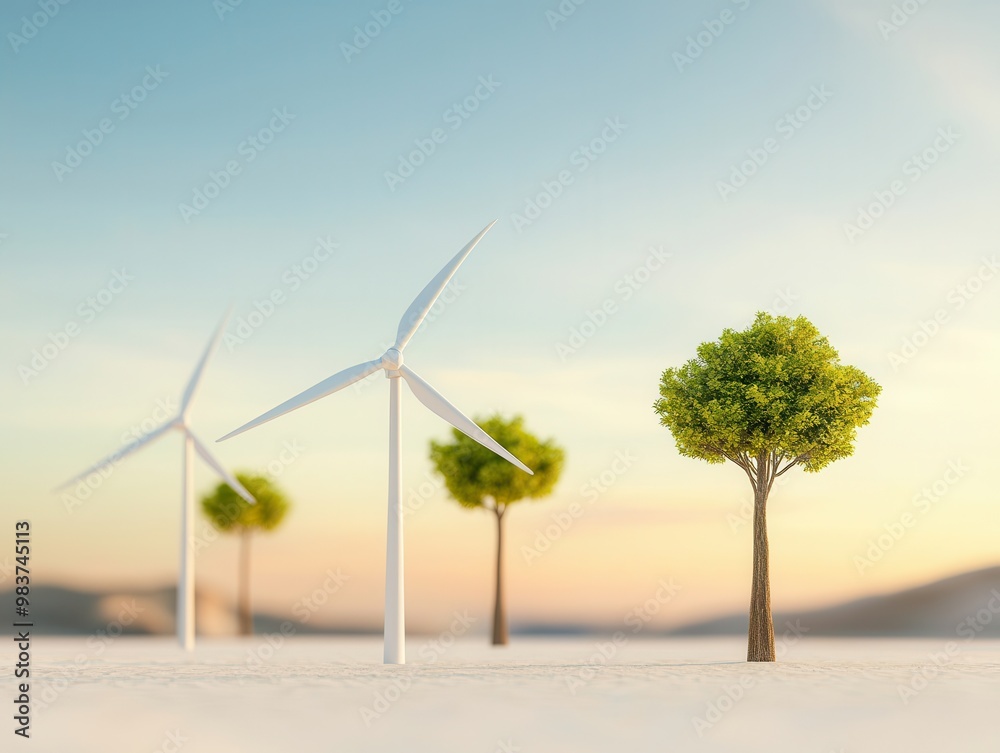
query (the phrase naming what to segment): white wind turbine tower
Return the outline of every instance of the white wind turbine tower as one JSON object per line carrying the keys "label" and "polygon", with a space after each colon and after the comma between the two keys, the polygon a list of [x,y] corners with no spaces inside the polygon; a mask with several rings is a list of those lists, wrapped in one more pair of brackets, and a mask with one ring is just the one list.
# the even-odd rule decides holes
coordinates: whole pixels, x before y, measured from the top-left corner
{"label": "white wind turbine tower", "polygon": [[395,343],[378,359],[344,369],[217,440],[222,441],[345,388],[381,369],[385,371],[390,385],[389,438],[389,472],[384,629],[384,664],[405,664],[405,640],[403,569],[403,542],[401,496],[401,474],[400,376],[421,403],[463,433],[529,474],[533,472],[448,401],[404,363],[403,350],[461,264],[489,229],[496,223],[495,219],[464,247],[425,287],[402,316],[399,324]]}
{"label": "white wind turbine tower", "polygon": [[209,451],[205,444],[195,436],[188,423],[191,405],[208,360],[217,347],[227,320],[228,314],[220,324],[206,348],[191,377],[183,394],[179,411],[175,417],[152,431],[136,439],[63,484],[60,489],[85,478],[93,472],[118,463],[128,455],[151,443],[171,430],[180,431],[184,438],[182,477],[182,524],[176,622],[178,641],[185,650],[193,650],[195,641],[195,589],[193,457],[195,451],[238,494],[249,503],[255,504],[254,498],[236,478],[227,472]]}

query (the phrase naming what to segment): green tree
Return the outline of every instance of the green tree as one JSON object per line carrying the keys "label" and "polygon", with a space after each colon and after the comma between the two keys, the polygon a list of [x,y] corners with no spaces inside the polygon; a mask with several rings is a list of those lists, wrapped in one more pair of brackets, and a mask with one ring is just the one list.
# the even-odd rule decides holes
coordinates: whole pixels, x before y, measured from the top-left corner
{"label": "green tree", "polygon": [[774,480],[796,466],[813,473],[853,453],[857,428],[868,424],[882,388],[858,368],[840,363],[838,353],[806,318],[775,317],[759,312],[753,324],[744,331],[725,330],[718,341],[701,344],[694,359],[680,367],[664,370],[660,384],[660,398],[653,405],[662,425],[671,430],[681,455],[714,463],[733,462],[746,473],[754,492],[753,541],[753,574],[749,616],[748,661],[774,661],[774,631],[771,611],[766,506]]}
{"label": "green tree", "polygon": [[290,504],[284,494],[267,476],[238,473],[236,477],[257,501],[252,506],[224,483],[219,484],[212,493],[201,498],[202,510],[219,531],[240,534],[240,550],[238,570],[238,604],[240,631],[241,635],[253,635],[253,625],[250,594],[250,563],[251,537],[254,530],[271,531],[280,525],[289,510]]}
{"label": "green tree", "polygon": [[525,429],[522,417],[516,416],[508,420],[497,414],[484,420],[477,419],[477,423],[502,446],[533,470],[534,475],[529,475],[457,430],[452,429],[452,443],[431,442],[431,460],[436,470],[444,479],[446,487],[452,498],[468,509],[482,508],[494,513],[497,525],[496,574],[492,644],[507,645],[508,637],[504,582],[504,519],[508,506],[525,498],[537,499],[550,495],[557,482],[564,462],[564,452],[550,440],[541,441]]}

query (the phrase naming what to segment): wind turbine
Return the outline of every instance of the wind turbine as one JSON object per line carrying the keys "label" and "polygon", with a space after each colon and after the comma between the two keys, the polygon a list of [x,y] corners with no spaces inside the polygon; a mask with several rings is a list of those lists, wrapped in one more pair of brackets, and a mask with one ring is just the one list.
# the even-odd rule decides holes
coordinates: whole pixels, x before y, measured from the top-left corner
{"label": "wind turbine", "polygon": [[176,621],[178,641],[183,648],[190,651],[195,647],[195,588],[194,529],[193,455],[194,451],[238,494],[249,503],[255,504],[254,498],[236,478],[227,472],[209,451],[207,447],[192,431],[188,423],[191,405],[208,360],[216,349],[228,317],[228,313],[210,340],[185,389],[178,414],[173,418],[152,431],[136,439],[61,485],[60,489],[85,478],[92,473],[111,465],[117,465],[122,459],[156,440],[171,430],[178,430],[184,437],[182,480],[182,526]]}
{"label": "wind turbine", "polygon": [[443,290],[471,251],[497,220],[493,221],[466,245],[425,287],[402,316],[394,343],[380,358],[344,369],[217,440],[223,441],[294,410],[341,390],[381,369],[385,371],[390,390],[389,429],[389,467],[384,630],[384,664],[405,664],[405,640],[403,569],[403,523],[401,501],[402,478],[401,451],[400,378],[406,382],[411,391],[422,404],[454,427],[524,471],[533,475],[532,471],[498,443],[404,363],[403,350]]}

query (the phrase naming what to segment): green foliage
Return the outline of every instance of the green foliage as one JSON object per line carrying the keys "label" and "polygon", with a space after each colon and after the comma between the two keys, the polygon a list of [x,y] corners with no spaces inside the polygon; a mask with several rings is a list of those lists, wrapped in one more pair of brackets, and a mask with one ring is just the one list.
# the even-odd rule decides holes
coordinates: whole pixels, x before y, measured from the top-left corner
{"label": "green foliage", "polygon": [[201,502],[203,511],[217,529],[224,532],[237,531],[248,529],[271,530],[280,525],[289,509],[290,505],[284,493],[266,476],[237,473],[236,477],[256,500],[256,504],[252,506],[225,483],[220,483],[211,493],[202,498]]}
{"label": "green foliage", "polygon": [[523,417],[516,416],[508,421],[498,414],[484,420],[477,419],[477,423],[501,445],[534,471],[534,475],[529,475],[457,430],[452,429],[453,443],[431,442],[431,460],[437,472],[444,478],[446,487],[453,498],[465,507],[472,508],[484,506],[488,500],[499,509],[525,498],[541,498],[551,493],[560,475],[564,460],[564,452],[551,440],[541,441],[523,428]]}
{"label": "green foliage", "polygon": [[759,312],[752,326],[741,332],[725,329],[718,341],[701,344],[696,357],[679,368],[666,369],[661,378],[660,397],[653,405],[662,425],[671,430],[681,455],[716,463],[753,459],[769,453],[777,460],[787,459],[814,473],[837,459],[851,456],[857,428],[868,424],[882,388],[858,368],[840,363],[838,353],[806,318],[775,317]]}

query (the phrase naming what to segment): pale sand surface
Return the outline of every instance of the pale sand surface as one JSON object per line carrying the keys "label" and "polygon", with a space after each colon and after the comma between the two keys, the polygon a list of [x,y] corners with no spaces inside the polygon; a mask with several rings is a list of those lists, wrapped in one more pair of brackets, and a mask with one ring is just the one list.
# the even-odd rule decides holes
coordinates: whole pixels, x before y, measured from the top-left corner
{"label": "pale sand surface", "polygon": [[[946,654],[946,640],[803,639],[786,643],[777,665],[748,665],[741,661],[745,648],[743,639],[630,639],[612,650],[610,639],[585,638],[515,639],[511,648],[492,650],[483,636],[469,634],[446,649],[421,636],[408,641],[409,665],[383,668],[379,638],[291,637],[273,651],[264,636],[249,641],[203,640],[193,655],[183,654],[169,639],[120,638],[105,646],[87,638],[34,638],[32,692],[35,705],[30,742],[14,737],[12,715],[6,714],[0,749],[59,753],[120,752],[387,751],[497,752],[664,751],[963,751],[1000,752],[1000,641],[955,639],[956,652]],[[899,696],[901,685],[919,690],[905,705]],[[6,646],[0,653],[6,667],[13,667],[14,653]],[[698,735],[696,718],[715,723]],[[14,690],[10,672],[6,670],[5,698]],[[922,670],[931,678],[924,683],[914,679]],[[939,654],[945,666],[937,668],[931,654]]]}

